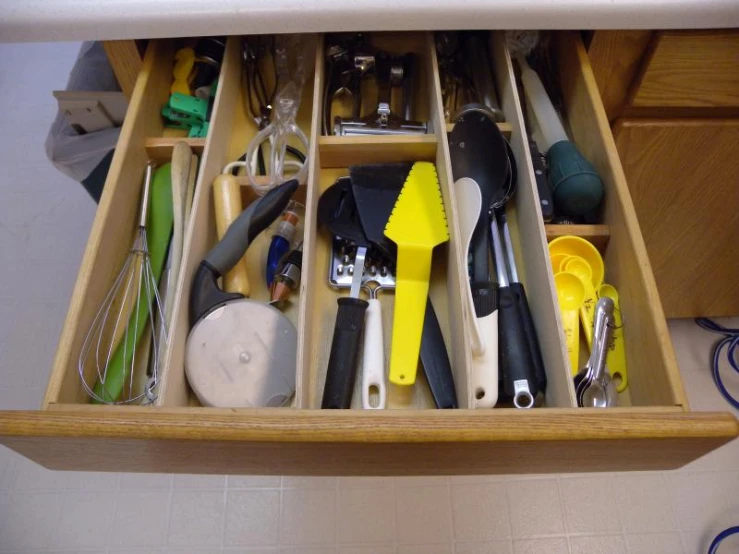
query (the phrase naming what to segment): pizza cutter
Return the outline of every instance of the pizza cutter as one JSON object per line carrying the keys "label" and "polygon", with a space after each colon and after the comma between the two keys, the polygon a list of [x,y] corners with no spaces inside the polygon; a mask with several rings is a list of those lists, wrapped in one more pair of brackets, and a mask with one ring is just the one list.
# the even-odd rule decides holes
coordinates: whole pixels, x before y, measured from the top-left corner
{"label": "pizza cutter", "polygon": [[195,272],[189,302],[191,330],[186,343],[185,370],[191,388],[203,405],[219,407],[277,407],[287,404],[294,393],[296,372],[297,332],[292,322],[281,312],[268,304],[248,299],[239,293],[224,292],[218,285],[218,279],[227,273],[242,257],[253,240],[281,214],[298,186],[298,180],[290,180],[273,189],[250,205],[230,226],[220,242],[207,253]]}

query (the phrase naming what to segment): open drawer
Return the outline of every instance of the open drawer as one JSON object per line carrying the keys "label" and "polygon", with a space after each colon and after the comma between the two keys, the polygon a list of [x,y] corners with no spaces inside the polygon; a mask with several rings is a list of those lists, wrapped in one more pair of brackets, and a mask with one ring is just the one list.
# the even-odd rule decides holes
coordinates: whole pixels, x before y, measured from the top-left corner
{"label": "open drawer", "polygon": [[[0,412],[0,442],[53,470],[334,475],[515,473],[671,469],[683,465],[734,438],[739,430],[736,419],[728,413],[693,413],[688,407],[646,252],[620,163],[583,45],[576,33],[561,33],[556,36],[559,77],[572,138],[597,169],[607,186],[602,227],[545,228],[538,212],[538,199],[511,60],[502,33],[492,33],[491,50],[505,125],[519,169],[518,190],[509,209],[516,259],[529,299],[549,382],[543,406],[524,411],[510,408],[470,409],[475,399],[468,386],[470,333],[462,287],[466,253],[462,252],[433,36],[426,33],[394,33],[377,37],[393,47],[415,52],[421,61],[418,112],[431,122],[432,134],[385,137],[322,137],[323,37],[315,38],[315,68],[312,63],[297,121],[310,137],[308,179],[302,190],[306,208],[302,282],[289,315],[298,329],[295,401],[290,408],[224,409],[202,407],[187,385],[184,369],[185,343],[189,329],[187,304],[193,272],[216,238],[211,184],[224,165],[240,156],[256,130],[245,109],[239,37],[229,38],[207,139],[190,141],[201,159],[191,219],[186,232],[182,273],[174,291],[176,302],[157,406],[92,406],[80,385],[77,360],[88,328],[129,248],[139,202],[141,177],[148,158],[161,162],[169,158],[176,139],[162,138],[159,110],[169,87],[173,46],[169,40],[151,42],[136,86],[81,268],[41,411]],[[327,239],[315,220],[319,194],[352,164],[369,162],[430,160],[436,164],[451,240],[435,252],[431,292],[453,368],[459,409],[435,410],[425,395],[417,394],[385,410],[319,410],[337,293],[326,285]],[[620,289],[622,310],[629,321],[624,329],[630,386],[618,409],[577,409],[547,250],[547,238],[564,231],[590,239],[604,251],[608,281]],[[392,295],[382,299],[387,323],[392,321]],[[259,282],[259,267],[248,268],[253,282]]]}

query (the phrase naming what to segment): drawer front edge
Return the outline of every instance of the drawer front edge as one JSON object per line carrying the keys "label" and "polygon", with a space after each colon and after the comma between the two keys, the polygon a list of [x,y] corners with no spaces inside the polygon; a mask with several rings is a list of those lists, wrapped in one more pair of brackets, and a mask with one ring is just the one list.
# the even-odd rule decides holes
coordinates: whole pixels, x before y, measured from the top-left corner
{"label": "drawer front edge", "polygon": [[197,473],[336,475],[466,474],[524,473],[672,469],[682,466],[738,436],[738,421],[729,413],[685,413],[673,408],[651,409],[624,409],[609,411],[574,409],[540,410],[523,415],[514,411],[492,415],[466,409],[454,414],[430,412],[428,416],[408,415],[399,412],[384,416],[324,413],[319,410],[281,413],[277,410],[262,410],[236,415],[226,410],[201,410],[197,412],[161,409],[108,412],[98,411],[0,412],[0,442],[47,468],[69,470]]}

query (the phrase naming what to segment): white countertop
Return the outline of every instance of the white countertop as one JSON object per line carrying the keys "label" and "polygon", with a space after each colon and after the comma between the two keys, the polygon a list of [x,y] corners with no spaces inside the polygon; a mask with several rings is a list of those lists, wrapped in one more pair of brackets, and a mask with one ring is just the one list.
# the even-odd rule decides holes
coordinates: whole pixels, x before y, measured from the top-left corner
{"label": "white countertop", "polygon": [[0,42],[146,38],[265,33],[343,31],[469,29],[617,29],[704,28],[739,27],[739,0],[0,0]]}

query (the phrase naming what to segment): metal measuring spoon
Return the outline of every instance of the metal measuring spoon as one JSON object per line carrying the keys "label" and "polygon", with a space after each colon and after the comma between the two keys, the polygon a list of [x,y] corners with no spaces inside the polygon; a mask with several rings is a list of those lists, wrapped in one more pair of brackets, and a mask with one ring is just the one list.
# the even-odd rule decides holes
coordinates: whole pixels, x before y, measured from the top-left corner
{"label": "metal measuring spoon", "polygon": [[584,393],[593,381],[593,376],[595,368],[598,363],[598,353],[601,343],[604,328],[607,318],[606,312],[601,305],[601,309],[597,310],[594,317],[593,342],[591,346],[591,354],[585,366],[575,377],[574,381],[578,406],[584,406]]}
{"label": "metal measuring spoon", "polygon": [[609,373],[606,369],[604,377],[606,393],[607,403],[606,407],[617,407],[619,404],[618,390],[616,382],[611,378]]}
{"label": "metal measuring spoon", "polygon": [[611,347],[612,343],[615,326],[615,303],[611,297],[604,297],[610,302],[604,302],[607,312],[607,318],[605,324],[604,335],[602,347],[603,351],[602,366],[602,375],[601,382],[606,394],[606,407],[617,407],[619,403],[617,383],[612,378],[609,370],[607,367],[607,357]]}
{"label": "metal measuring spoon", "polygon": [[583,370],[575,377],[575,381],[578,403],[581,407],[608,407],[612,396],[608,390],[610,379],[606,372],[605,361],[612,333],[612,325],[614,304],[610,298],[601,298],[596,305],[593,339],[590,359]]}

